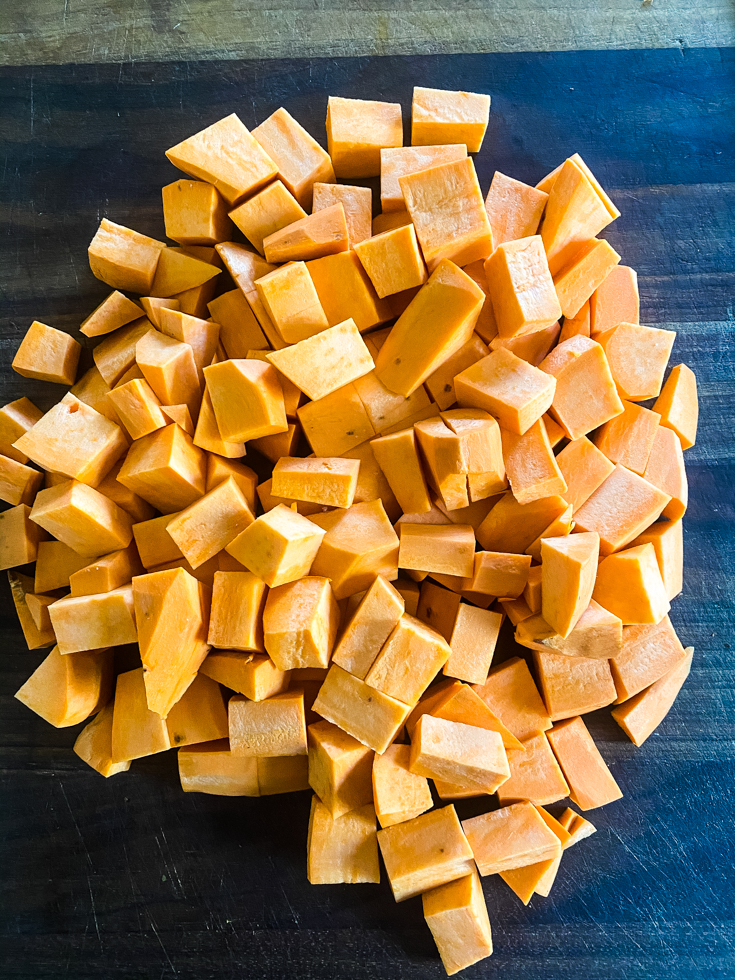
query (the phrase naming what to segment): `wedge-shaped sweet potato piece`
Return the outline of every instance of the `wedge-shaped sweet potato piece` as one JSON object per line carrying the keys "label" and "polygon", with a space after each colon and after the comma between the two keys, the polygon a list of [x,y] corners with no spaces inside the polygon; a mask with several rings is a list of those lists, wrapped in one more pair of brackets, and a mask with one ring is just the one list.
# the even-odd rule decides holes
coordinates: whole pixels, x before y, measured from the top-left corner
{"label": "wedge-shaped sweet potato piece", "polygon": [[510,776],[508,762],[501,735],[494,731],[436,717],[426,712],[420,717],[413,731],[409,766],[412,772],[428,777],[490,794],[495,792]]}
{"label": "wedge-shaped sweet potato piece", "polygon": [[541,543],[542,575],[542,616],[560,636],[565,637],[572,631],[589,604],[595,584],[599,551],[599,537],[595,531],[558,537],[544,538]]}
{"label": "wedge-shaped sweet potato piece", "polygon": [[175,298],[167,298],[155,296],[141,297],[140,301],[144,311],[150,322],[156,329],[160,329],[161,320],[161,316],[164,310],[173,310],[180,311],[180,301]]}
{"label": "wedge-shaped sweet potato piece", "polygon": [[590,300],[582,305],[575,317],[565,317],[558,341],[560,344],[569,339],[575,336],[579,336],[590,337]]}
{"label": "wedge-shaped sweet potato piece", "polygon": [[406,724],[407,731],[411,736],[422,715],[428,712],[435,717],[499,733],[506,749],[522,749],[521,743],[505,726],[475,691],[470,687],[457,681],[445,681],[432,687],[422,698],[411,713]]}
{"label": "wedge-shaped sweet potato piece", "polygon": [[211,316],[220,326],[220,342],[229,358],[246,358],[249,350],[256,349],[267,349],[269,344],[250,305],[240,289],[234,289],[221,294],[208,304],[208,310]]}
{"label": "wedge-shaped sweet potato piece", "polygon": [[116,289],[106,297],[80,325],[80,332],[89,337],[100,336],[111,332],[143,316],[143,309]]}
{"label": "wedge-shaped sweet potato piece", "polygon": [[303,261],[295,261],[264,276],[256,281],[256,290],[268,314],[282,338],[287,344],[296,343],[314,335],[327,328],[329,324],[308,270]]}
{"label": "wedge-shaped sweet potato piece", "polygon": [[[443,145],[416,145],[408,147],[387,147],[380,150],[381,203],[383,212],[399,214],[405,210],[405,202],[399,182],[400,177],[441,165],[465,159],[467,155],[467,146],[460,142]],[[373,230],[373,234],[379,234],[378,230]]]}
{"label": "wedge-shaped sweet potato piece", "polygon": [[380,172],[380,150],[385,147],[399,147],[403,145],[403,132],[401,106],[396,103],[343,98],[330,96],[328,103],[326,125],[329,152],[337,178],[348,178],[378,176]]}
{"label": "wedge-shaped sweet potato piece", "polygon": [[613,267],[591,296],[589,313],[590,335],[594,337],[611,329],[620,323],[639,324],[639,298],[637,274],[631,267],[618,265]]}
{"label": "wedge-shaped sweet potato piece", "polygon": [[526,617],[517,623],[515,636],[516,642],[531,649],[544,651],[548,650],[569,656],[593,659],[607,659],[617,656],[622,648],[622,624],[619,618],[605,609],[592,599],[589,605],[578,620],[576,625],[566,637],[559,636],[539,614]]}
{"label": "wedge-shaped sweet potato piece", "polygon": [[441,260],[448,259],[462,266],[490,256],[493,251],[492,234],[473,161],[470,157],[399,177],[399,184],[429,271],[433,271]]}
{"label": "wedge-shaped sweet potato piece", "polygon": [[594,834],[597,829],[594,825],[570,808],[567,808],[559,818],[560,825],[570,834],[570,839],[561,845],[565,849]]}
{"label": "wedge-shaped sweet potato piece", "polygon": [[593,593],[595,600],[621,619],[624,625],[659,623],[669,611],[670,605],[652,544],[642,544],[608,556],[599,565]]}
{"label": "wedge-shaped sweet potato piece", "polygon": [[0,410],[0,453],[12,459],[24,464],[28,462],[28,456],[14,447],[14,443],[25,433],[34,426],[39,419],[43,416],[43,412],[39,409],[25,396],[3,406]]}
{"label": "wedge-shaped sweet potato piece", "polygon": [[308,726],[309,784],[329,813],[335,819],[352,810],[371,804],[373,800],[372,785],[372,772],[374,752],[330,722],[321,721]]}
{"label": "wedge-shaped sweet potato piece", "polygon": [[79,734],[75,742],[73,750],[77,756],[106,778],[130,769],[130,761],[112,762],[112,746],[113,702],[109,702],[85,727]]}
{"label": "wedge-shaped sweet potato piece", "polygon": [[130,515],[102,494],[90,487],[76,481],[71,480],[40,492],[37,496],[30,516],[31,520],[84,557],[93,558],[128,547],[132,538],[132,522]]}
{"label": "wedge-shaped sweet potato piece", "polygon": [[530,802],[537,806],[541,806],[557,802],[567,796],[569,789],[549,744],[545,732],[537,732],[522,739],[522,749],[508,752],[508,760],[510,776],[498,789],[498,800],[501,806],[524,801]]}
{"label": "wedge-shaped sweet potato piece", "polygon": [[307,876],[311,884],[376,883],[380,881],[375,813],[372,802],[335,817],[316,795],[312,798],[307,847]]}
{"label": "wedge-shaped sweet potato piece", "polygon": [[475,153],[480,150],[488,123],[491,99],[490,95],[415,86],[413,91],[411,141],[416,147],[437,144],[465,144],[469,152]]}
{"label": "wedge-shaped sweet potato piece", "polygon": [[526,504],[541,498],[557,495],[566,495],[567,485],[555,459],[543,419],[538,419],[522,436],[504,429],[500,430],[502,442],[503,458],[508,480],[515,499],[521,504]]}
{"label": "wedge-shaped sweet potato piece", "polygon": [[43,481],[43,474],[33,468],[19,462],[12,458],[0,455],[0,499],[14,505],[22,504],[31,505]]}
{"label": "wedge-shaped sweet potato piece", "polygon": [[503,174],[495,170],[485,202],[485,206],[493,233],[493,241],[496,248],[503,243],[514,241],[536,235],[548,197],[546,193]]}
{"label": "wedge-shaped sweet potato piece", "polygon": [[[664,521],[655,523],[631,542],[632,546],[649,543],[653,544],[656,557],[667,594],[670,601],[682,591],[683,583],[683,533],[681,520],[675,521]],[[39,547],[39,553],[42,546],[40,542]]]}
{"label": "wedge-shaped sweet potato piece", "polygon": [[228,552],[271,587],[279,586],[296,580],[307,574],[314,561],[324,537],[324,531],[297,513],[282,505],[278,505],[252,523],[225,547]]}
{"label": "wedge-shaped sweet potato piece", "polygon": [[407,821],[429,810],[433,805],[430,788],[427,779],[410,771],[409,767],[410,745],[393,744],[381,755],[375,755],[372,764],[372,791],[376,813],[381,827],[383,828]]}
{"label": "wedge-shaped sweet potato piece", "polygon": [[365,677],[366,684],[407,704],[415,704],[432,679],[447,660],[451,652],[444,638],[418,620],[404,613]]}
{"label": "wedge-shaped sweet potato piece", "polygon": [[548,734],[549,741],[570,787],[569,798],[583,810],[592,809],[621,798],[622,793],[581,718],[579,717],[557,723]]}
{"label": "wedge-shaped sweet potato piece", "polygon": [[224,199],[231,205],[235,205],[248,194],[261,187],[277,174],[277,166],[236,115],[233,113],[166,151],[166,155],[173,164],[191,176],[207,181],[215,186]]}
{"label": "wedge-shaped sweet potato piece", "polygon": [[667,615],[658,624],[650,625],[626,626],[623,631],[623,646],[619,655],[612,659],[610,664],[618,696],[617,701],[623,702],[644,690],[674,668],[680,666],[685,657],[685,651]]}
{"label": "wedge-shaped sweet potato piece", "polygon": [[684,451],[695,444],[698,420],[698,404],[696,376],[686,364],[680,364],[673,368],[652,409],[661,416],[661,425],[676,431]]}
{"label": "wedge-shaped sweet potato piece", "polygon": [[517,739],[522,739],[539,731],[544,731],[550,728],[552,724],[526,662],[520,658],[512,658],[490,671],[488,679],[484,685],[473,685],[473,689],[491,710]]}
{"label": "wedge-shaped sweet potato piece", "polygon": [[405,523],[400,525],[399,567],[465,577],[471,576],[473,569],[475,538],[473,530],[469,525],[459,525],[451,524],[446,526],[423,524],[414,525]]}
{"label": "wedge-shaped sweet potato piece", "polygon": [[126,290],[145,295],[150,294],[161,251],[167,247],[163,243],[103,218],[88,250],[91,271],[95,276],[115,289]]}
{"label": "wedge-shaped sweet potato piece", "polygon": [[554,858],[559,855],[561,847],[558,837],[550,830],[533,805],[528,802],[521,802],[462,821],[462,826],[472,850],[480,874],[484,876]]}
{"label": "wedge-shaped sweet potato piece", "polygon": [[263,241],[263,249],[267,262],[272,263],[297,262],[317,259],[325,256],[347,251],[349,247],[348,232],[344,208],[341,202],[300,219],[268,235]]}
{"label": "wedge-shaped sweet potato piece", "polygon": [[168,422],[162,410],[160,401],[146,380],[136,379],[112,389],[108,396],[131,438],[135,440],[165,426]]}
{"label": "wedge-shaped sweet potato piece", "polygon": [[267,655],[215,650],[209,653],[201,665],[199,672],[215,680],[239,694],[243,694],[251,701],[261,701],[288,690],[290,682],[290,673],[279,670]]}
{"label": "wedge-shaped sweet potato piece", "polygon": [[372,448],[379,465],[390,485],[403,512],[416,514],[429,512],[431,508],[431,501],[419,457],[414,429],[410,428],[388,435],[382,436],[371,441]]}
{"label": "wedge-shaped sweet potato piece", "polygon": [[264,644],[267,652],[280,670],[311,667],[327,667],[329,662],[338,626],[339,612],[329,581],[325,578],[307,576],[298,580],[271,588],[264,608],[263,617]]}
{"label": "wedge-shaped sweet potato piece", "polygon": [[192,567],[197,568],[220,552],[254,521],[254,517],[242,492],[233,477],[229,477],[175,516],[167,525],[167,531]]}
{"label": "wedge-shaped sweet potato piece", "polygon": [[661,723],[671,708],[690,671],[694,649],[690,647],[685,650],[686,657],[650,686],[612,711],[612,716],[636,746],[642,745],[645,741]]}
{"label": "wedge-shaped sweet potato piece", "polygon": [[48,609],[56,636],[59,650],[62,654],[75,654],[79,651],[87,651],[137,642],[137,633],[133,606],[132,585],[125,585],[111,591],[97,595],[71,596],[60,599]]}
{"label": "wedge-shaped sweet potato piece", "polygon": [[288,112],[282,106],[251,132],[277,165],[280,178],[303,208],[310,208],[312,201],[312,189],[315,182],[333,182],[335,178],[330,156]]}
{"label": "wedge-shaped sweet potato piece", "polygon": [[17,448],[41,467],[96,487],[127,447],[127,442],[119,427],[68,392],[60,402],[48,412],[27,432],[17,442]]}
{"label": "wedge-shaped sweet potato piece", "polygon": [[[31,613],[32,603],[29,607],[27,599],[34,597],[33,589],[34,585],[32,578],[17,572],[8,571],[8,580],[19,623],[28,649],[32,650],[50,646],[55,644],[55,635],[48,616],[48,609],[46,608],[41,619]],[[35,596],[39,599],[46,599],[50,597]]]}
{"label": "wedge-shaped sweet potato piece", "polygon": [[254,757],[235,756],[230,751],[228,738],[221,738],[216,740],[189,746],[178,751],[178,765],[182,791],[187,792],[201,792],[214,795],[227,796],[247,796],[256,797],[260,795],[257,768],[258,760]]}
{"label": "wedge-shaped sweet potato piece", "polygon": [[148,708],[144,678],[145,669],[141,667],[118,675],[115,690],[112,730],[112,761],[115,765],[165,751],[171,747],[166,721],[157,713]]}
{"label": "wedge-shaped sweet potato piece", "polygon": [[514,433],[523,434],[542,416],[552,404],[557,380],[501,347],[455,377],[455,388],[459,405],[482,409],[495,416],[503,427]]}
{"label": "wedge-shaped sweet potato piece", "polygon": [[96,595],[110,592],[130,583],[134,575],[140,574],[144,571],[135,546],[132,542],[128,547],[97,559],[90,564],[70,574],[69,581],[72,597]]}
{"label": "wedge-shaped sweet potato piece", "polygon": [[201,399],[201,386],[191,346],[157,331],[151,330],[138,341],[136,348],[136,361],[146,380],[160,401],[165,405],[187,404],[194,417],[198,411]]}
{"label": "wedge-shaped sweet potato piece", "polygon": [[237,459],[243,457],[246,453],[246,447],[244,441],[226,441],[222,438],[212,404],[209,390],[205,388],[193,438],[194,445],[209,454],[210,458],[214,455],[227,459]]}
{"label": "wedge-shaped sweet potato piece", "polygon": [[672,521],[679,520],[685,512],[688,504],[688,485],[681,443],[677,434],[669,428],[659,425],[656,429],[649,457],[643,475],[646,480],[670,496],[670,500],[663,511],[663,516]]}
{"label": "wedge-shaped sweet potato piece", "polygon": [[181,698],[173,707],[167,716],[166,723],[171,745],[177,747],[221,739],[228,737],[228,718],[227,711],[219,684],[206,675],[198,674]]}
{"label": "wedge-shaped sweet potato piece", "polygon": [[391,743],[408,716],[410,709],[408,705],[376,689],[334,664],[330,668],[313,706],[314,711],[378,753],[384,752]]}
{"label": "wedge-shaped sweet potato piece", "polygon": [[621,398],[631,401],[638,401],[659,396],[666,367],[676,335],[674,331],[659,329],[626,323],[619,324],[598,337],[599,342],[605,351],[612,375]]}
{"label": "wedge-shaped sweet potato piece", "polygon": [[113,666],[111,651],[101,650],[90,653],[79,653],[65,658],[55,646],[45,659],[16,693],[15,697],[50,724],[57,728],[69,727],[83,721],[106,704],[112,694]]}
{"label": "wedge-shaped sweet potato piece", "polygon": [[285,431],[287,427],[282,389],[274,367],[261,361],[252,359],[236,359],[222,362],[206,368],[204,372],[207,388],[211,398],[221,438],[227,441],[240,442]]}
{"label": "wedge-shaped sweet potato piece", "polygon": [[199,381],[203,383],[203,368],[212,363],[218,348],[220,329],[219,324],[173,309],[161,309],[160,314],[160,329],[164,335],[187,344],[191,347]]}
{"label": "wedge-shaped sweet potato piece", "polygon": [[373,360],[360,335],[354,321],[350,319],[280,351],[268,353],[268,360],[312,400],[320,399],[373,370]]}
{"label": "wedge-shaped sweet potato piece", "polygon": [[150,292],[153,297],[167,298],[198,287],[220,274],[220,268],[197,257],[188,251],[172,247],[162,250]]}
{"label": "wedge-shaped sweet potato piece", "polygon": [[265,238],[279,230],[305,217],[306,213],[293,195],[280,180],[276,180],[245,201],[230,213],[230,217],[252,244],[263,254],[263,242]]}
{"label": "wedge-shaped sweet potato piece", "polygon": [[17,373],[28,378],[72,385],[76,378],[77,367],[81,351],[81,345],[68,334],[34,320],[25,335],[13,359],[12,368]]}
{"label": "wedge-shaped sweet potato piece", "polygon": [[554,285],[564,316],[570,318],[576,316],[598,287],[620,261],[620,256],[607,241],[594,238],[582,244],[575,252],[570,261],[554,275]]}
{"label": "wedge-shaped sweet potato piece", "polygon": [[303,690],[284,693],[256,702],[237,694],[230,700],[228,709],[230,746],[234,755],[272,757],[302,755],[307,755],[307,746]]}
{"label": "wedge-shaped sweet potato piece", "polygon": [[453,975],[492,954],[493,950],[491,929],[482,887],[477,873],[474,869],[468,875],[425,892],[422,897],[424,916],[434,939],[447,975]]}
{"label": "wedge-shaped sweet potato piece", "polygon": [[556,457],[556,461],[567,485],[564,496],[575,513],[614,470],[614,464],[585,436],[580,436],[567,444]]}
{"label": "wedge-shaped sweet potato piece", "polygon": [[191,437],[175,424],[170,424],[136,441],[130,449],[118,474],[118,481],[167,515],[187,507],[204,494],[206,473],[206,458],[204,452],[193,444]]}
{"label": "wedge-shaped sweet potato piece", "polygon": [[338,643],[334,650],[333,661],[358,678],[364,678],[403,614],[405,607],[404,599],[386,579],[378,575],[363,597],[341,635]]}
{"label": "wedge-shaped sweet potato piece", "polygon": [[137,576],[133,581],[133,593],[141,659],[145,670],[145,691],[150,709],[165,718],[192,682],[209,649],[206,642],[209,601],[209,590],[180,567]]}
{"label": "wedge-shaped sweet potato piece", "polygon": [[390,319],[396,315],[388,301],[380,299],[354,250],[328,255],[308,262],[307,267],[317,292],[319,299],[331,327],[352,318],[361,333]]}
{"label": "wedge-shaped sweet potato piece", "polygon": [[622,402],[624,409],[623,413],[601,426],[594,438],[595,445],[614,463],[620,464],[640,475],[644,475],[659,424],[660,415],[631,402]]}
{"label": "wedge-shaped sweet potato piece", "polygon": [[612,472],[575,514],[576,531],[596,531],[600,536],[600,555],[608,555],[626,546],[658,518],[670,500],[669,496],[633,472],[618,464]]}
{"label": "wedge-shaped sweet potato piece", "polygon": [[399,902],[466,875],[473,869],[471,850],[456,814],[454,806],[448,806],[378,831],[378,841],[395,900]]}

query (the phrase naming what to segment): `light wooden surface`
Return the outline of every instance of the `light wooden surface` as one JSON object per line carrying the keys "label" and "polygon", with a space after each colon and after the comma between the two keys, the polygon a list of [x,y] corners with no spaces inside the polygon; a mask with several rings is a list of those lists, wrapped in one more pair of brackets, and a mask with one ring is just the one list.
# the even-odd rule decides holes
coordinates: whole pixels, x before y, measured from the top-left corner
{"label": "light wooden surface", "polygon": [[371,55],[615,49],[718,47],[735,45],[735,4],[730,0],[105,0],[0,0],[0,66],[24,65],[292,57],[327,57]]}

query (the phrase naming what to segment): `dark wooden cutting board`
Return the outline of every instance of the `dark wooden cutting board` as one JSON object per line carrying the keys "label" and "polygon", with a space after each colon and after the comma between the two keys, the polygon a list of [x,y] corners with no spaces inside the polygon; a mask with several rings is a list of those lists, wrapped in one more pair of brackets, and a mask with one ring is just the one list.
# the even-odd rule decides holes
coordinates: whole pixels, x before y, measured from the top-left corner
{"label": "dark wooden cutting board", "polygon": [[[733,490],[735,471],[733,382],[735,214],[734,50],[673,50],[100,66],[0,70],[0,393],[3,403],[26,393],[46,409],[61,395],[58,386],[24,381],[9,370],[13,353],[32,318],[72,331],[106,293],[87,268],[86,247],[102,215],[162,238],[160,187],[178,176],[162,154],[167,147],[233,110],[251,127],[283,103],[321,142],[328,94],[401,101],[407,113],[414,83],[492,93],[491,124],[477,167],[484,192],[495,168],[533,184],[572,152],[580,152],[623,212],[604,234],[640,276],[642,322],[677,330],[672,363],[687,362],[698,374],[702,411],[699,441],[687,454],[691,501],[685,521],[686,586],[671,615],[684,643],[695,645],[694,670],[671,715],[641,750],[634,749],[604,710],[590,717],[590,726],[626,798],[590,815],[600,832],[566,854],[551,897],[526,907],[495,877],[484,882],[497,952],[465,975],[510,980],[733,980],[733,863],[735,703],[732,642],[734,578]],[[250,801],[181,794],[174,752],[134,763],[130,772],[105,782],[70,753],[77,730],[54,731],[11,697],[44,656],[24,649],[6,584],[0,588],[0,978],[127,980],[134,978],[363,980],[415,980],[444,975],[417,901],[394,905],[388,885],[311,887],[304,876],[308,793]]]}

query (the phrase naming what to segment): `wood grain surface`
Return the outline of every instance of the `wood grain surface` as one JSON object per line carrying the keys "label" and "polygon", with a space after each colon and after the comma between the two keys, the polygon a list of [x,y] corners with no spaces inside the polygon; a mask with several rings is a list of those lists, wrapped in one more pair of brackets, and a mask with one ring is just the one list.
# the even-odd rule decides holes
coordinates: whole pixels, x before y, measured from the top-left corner
{"label": "wood grain surface", "polygon": [[505,0],[268,0],[58,0],[4,0],[0,5],[0,64],[19,65],[256,58],[364,56],[371,55],[607,49],[723,46],[735,44],[735,5],[729,0],[526,0],[510,3]]}
{"label": "wood grain surface", "polygon": [[[735,736],[735,673],[733,669],[735,424],[734,355],[735,214],[735,54],[732,49],[671,50],[294,61],[72,66],[0,70],[0,392],[3,402],[27,393],[45,409],[60,397],[62,388],[19,378],[9,370],[13,352],[33,317],[73,331],[106,292],[87,269],[86,248],[102,215],[161,237],[160,187],[177,176],[162,154],[165,148],[228,112],[237,111],[249,127],[283,104],[323,142],[326,95],[387,98],[408,105],[414,83],[492,93],[491,127],[476,165],[484,191],[495,168],[533,183],[573,151],[580,152],[623,212],[604,234],[641,277],[642,322],[678,331],[671,364],[686,361],[698,374],[702,410],[699,441],[687,454],[691,504],[685,520],[686,586],[671,615],[683,641],[695,647],[694,670],[668,719],[639,751],[602,710],[588,717],[591,729],[626,796],[590,816],[600,832],[566,854],[552,895],[525,908],[496,877],[484,881],[497,952],[464,976],[510,980],[733,980],[735,973],[732,888]],[[5,584],[0,589],[0,965],[1,980],[127,980],[131,978],[357,980],[427,980],[444,976],[417,900],[395,906],[388,885],[309,887],[304,873],[309,794],[254,800],[183,795],[178,784],[174,752],[133,763],[130,772],[105,781],[71,754],[77,729],[56,732],[11,697],[44,655],[25,651]],[[496,659],[519,653],[506,634]],[[463,817],[486,807],[475,800],[458,807]]]}

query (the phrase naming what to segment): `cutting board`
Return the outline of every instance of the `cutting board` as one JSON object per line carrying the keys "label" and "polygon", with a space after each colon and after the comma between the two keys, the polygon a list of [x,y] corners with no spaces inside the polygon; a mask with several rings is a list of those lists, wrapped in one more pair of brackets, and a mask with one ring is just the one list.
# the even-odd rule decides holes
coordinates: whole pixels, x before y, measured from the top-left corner
{"label": "cutting board", "polygon": [[[323,143],[327,95],[401,101],[407,118],[413,84],[489,92],[493,100],[489,130],[476,166],[485,192],[495,169],[533,184],[575,150],[582,155],[623,212],[604,235],[639,274],[642,322],[678,331],[671,363],[689,363],[699,378],[702,412],[699,441],[687,454],[691,502],[685,521],[686,585],[671,615],[683,641],[695,647],[694,670],[672,712],[643,748],[635,750],[604,710],[589,716],[589,726],[624,793],[624,799],[590,815],[599,833],[566,853],[552,895],[524,907],[498,878],[484,879],[496,953],[465,975],[510,980],[685,980],[735,977],[732,928],[734,684],[733,669],[733,416],[734,96],[734,50],[673,50],[64,67],[0,70],[0,215],[0,392],[3,402],[27,394],[45,409],[60,397],[60,388],[13,376],[11,358],[32,318],[72,331],[106,293],[87,268],[86,248],[102,216],[162,238],[160,187],[179,176],[163,155],[167,147],[232,111],[251,128],[282,104]],[[395,906],[388,885],[311,887],[304,876],[309,793],[253,800],[181,794],[174,752],[133,763],[130,773],[104,781],[70,753],[77,730],[54,731],[11,697],[44,656],[25,650],[5,584],[0,594],[0,976],[11,978],[144,978],[352,980],[426,980],[444,975],[417,900]],[[505,635],[497,660],[519,652]],[[476,800],[458,806],[462,817],[484,809]]]}

